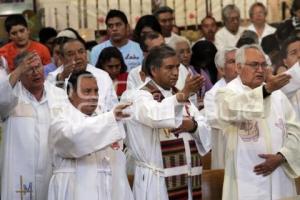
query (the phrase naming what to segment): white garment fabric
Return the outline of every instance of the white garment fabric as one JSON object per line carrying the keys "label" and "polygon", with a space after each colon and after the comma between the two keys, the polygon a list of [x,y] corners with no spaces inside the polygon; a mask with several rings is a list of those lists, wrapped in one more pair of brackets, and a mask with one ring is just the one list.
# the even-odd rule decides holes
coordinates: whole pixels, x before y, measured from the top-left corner
{"label": "white garment fabric", "polygon": [[[123,101],[128,102],[129,101],[133,102],[132,111],[133,114],[131,119],[125,122],[127,130],[126,144],[130,149],[137,164],[135,171],[133,191],[135,199],[142,200],[150,199],[161,200],[168,200],[163,169],[162,156],[160,142],[161,130],[164,128],[176,128],[181,125],[184,114],[184,104],[178,103],[175,95],[172,95],[171,91],[164,90],[158,86],[157,86],[164,96],[165,98],[160,103],[153,99],[152,94],[144,90],[127,91],[122,95],[121,102]],[[203,155],[209,151],[211,142],[210,134],[210,130],[204,117],[199,112],[195,106],[192,103],[189,107],[190,115],[195,117],[195,119],[198,123],[198,128],[194,134],[184,133],[182,135],[187,134],[195,140],[199,153]],[[189,192],[191,192],[191,188],[189,188]],[[192,200],[190,196],[188,200]]]}
{"label": "white garment fabric", "polygon": [[180,37],[180,36],[175,33],[171,32],[171,36],[169,37],[164,37],[165,41],[165,44],[169,45],[170,44],[175,40],[175,41],[181,38]]}
{"label": "white garment fabric", "polygon": [[133,200],[132,193],[126,176],[125,167],[126,162],[124,154],[121,150],[115,150],[111,148],[111,144],[125,138],[125,133],[122,123],[116,121],[112,111],[94,116],[87,116],[75,108],[72,104],[68,103],[67,105],[58,107],[51,108],[52,114],[52,119],[50,129],[49,139],[50,145],[53,150],[53,160],[54,172],[49,187],[48,200],[117,200],[121,199],[128,200]]}
{"label": "white garment fabric", "polygon": [[204,105],[205,115],[210,123],[210,125],[212,129],[212,147],[211,168],[214,169],[224,169],[225,161],[225,149],[226,151],[225,143],[224,139],[225,141],[223,130],[218,127],[219,126],[213,126],[215,125],[214,121],[218,119],[218,113],[217,108],[215,105],[215,97],[217,90],[226,86],[227,84],[224,78],[222,78],[207,92],[205,94],[204,101]]}
{"label": "white garment fabric", "polygon": [[[276,30],[277,29],[273,27],[266,23],[264,29],[264,30],[261,36],[258,36],[259,42],[259,44],[261,44],[262,38],[263,38],[268,35],[273,34]],[[257,32],[254,25],[252,24],[251,24],[246,28],[249,30],[253,31],[257,33]]]}
{"label": "white garment fabric", "polygon": [[[139,72],[141,71],[141,66],[138,66],[130,71],[128,75],[127,84],[127,90],[133,89],[137,89],[138,88],[144,83],[141,79]],[[179,73],[177,82],[175,86],[176,88],[180,90],[183,89],[185,82],[185,80],[189,72],[187,68],[182,64],[180,64],[179,69]],[[146,77],[145,82],[149,81],[150,80],[149,77]]]}
{"label": "white garment fabric", "polygon": [[[238,77],[227,84],[225,88],[217,91],[216,96],[218,115],[218,121],[215,121],[224,131],[226,139],[226,153],[225,174],[223,190],[223,200],[251,200],[272,199],[276,200],[296,195],[295,184],[293,179],[287,176],[285,168],[284,170],[285,165],[281,165],[268,176],[265,177],[256,175],[253,171],[255,165],[262,163],[265,160],[257,156],[260,154],[275,154],[280,151],[289,161],[290,148],[295,148],[289,144],[300,142],[299,134],[300,128],[300,124],[296,117],[291,105],[285,95],[280,91],[275,91],[268,98],[263,98],[262,86],[252,89],[242,84],[241,79]],[[288,144],[291,140],[292,143]]]}
{"label": "white garment fabric", "polygon": [[298,118],[299,120],[300,118],[300,67],[299,62],[296,62],[292,67],[285,72],[284,73],[288,74],[292,77],[291,78],[288,84],[281,88],[281,91],[286,94],[286,95],[292,104]]}
{"label": "white garment fabric", "polygon": [[[85,70],[91,73],[95,76],[99,90],[99,99],[98,104],[103,111],[110,111],[118,102],[117,96],[113,87],[113,83],[107,72],[103,70],[97,68],[89,64],[88,64]],[[63,71],[63,66],[60,66],[54,71],[50,73],[49,74],[47,78],[48,81],[54,84],[56,84],[56,79],[57,75]],[[68,79],[65,80],[65,81],[65,87],[67,84]]]}
{"label": "white garment fabric", "polygon": [[222,27],[224,28],[219,29],[216,34],[215,37],[215,45],[218,50],[227,49],[227,48],[231,48],[235,47],[237,42],[239,39],[241,35],[245,29],[244,27],[239,27],[238,31],[235,35],[230,32],[229,31],[226,27]]}
{"label": "white garment fabric", "polygon": [[[8,76],[0,79],[0,93],[6,95],[0,95],[0,111],[1,117],[4,121],[4,126],[1,143],[1,199],[6,200],[20,200],[22,195],[24,200],[34,199],[35,200],[47,199],[48,186],[52,171],[51,160],[48,147],[48,136],[50,121],[50,114],[49,107],[59,102],[66,101],[67,98],[64,91],[46,82],[44,84],[44,92],[41,100],[37,101],[33,95],[24,88],[20,81],[13,87],[10,85]],[[17,192],[21,190],[27,191],[23,193]]]}

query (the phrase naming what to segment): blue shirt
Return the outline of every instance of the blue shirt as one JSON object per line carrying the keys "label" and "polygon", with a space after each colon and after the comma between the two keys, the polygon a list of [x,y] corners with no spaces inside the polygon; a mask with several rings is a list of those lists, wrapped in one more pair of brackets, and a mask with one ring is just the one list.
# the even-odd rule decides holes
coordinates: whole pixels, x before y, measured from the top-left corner
{"label": "blue shirt", "polygon": [[[130,40],[127,41],[129,42],[125,45],[119,48],[118,48],[122,54],[123,57],[126,65],[127,65],[127,70],[128,72],[132,69],[142,64],[143,57],[143,53],[141,49],[140,48],[139,44]],[[113,46],[110,40],[105,41],[95,46],[92,50],[90,56],[90,60],[91,64],[95,66],[97,62],[99,56],[101,52],[104,48]]]}

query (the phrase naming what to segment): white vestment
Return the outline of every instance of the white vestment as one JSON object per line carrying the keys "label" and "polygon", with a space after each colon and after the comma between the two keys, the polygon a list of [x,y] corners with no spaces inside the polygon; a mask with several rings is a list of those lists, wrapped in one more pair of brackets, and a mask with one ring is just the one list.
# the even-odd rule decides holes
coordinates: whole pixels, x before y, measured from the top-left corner
{"label": "white vestment", "polygon": [[[142,66],[140,65],[130,71],[128,75],[127,82],[127,90],[133,89],[137,89],[138,88],[144,83],[141,79],[140,74],[141,68]],[[187,76],[189,72],[187,68],[182,64],[180,64],[179,69],[178,79],[175,87],[180,90],[183,89],[185,82]],[[145,82],[149,80],[149,77],[146,77]]]}
{"label": "white vestment", "polygon": [[125,166],[126,162],[124,154],[121,150],[113,150],[110,145],[115,142],[124,139],[125,135],[122,123],[116,121],[113,112],[109,112],[90,117],[82,113],[70,104],[62,107],[51,108],[53,116],[50,128],[49,141],[53,151],[53,162],[54,170],[49,187],[49,191],[48,200],[117,200],[121,199],[128,200],[132,200],[133,198],[125,170]]}
{"label": "white vestment", "polygon": [[[272,34],[276,31],[276,28],[273,27],[266,23],[265,22],[265,26],[261,36],[258,36],[259,42],[260,45],[262,40],[265,36]],[[255,32],[256,33],[257,33],[254,25],[252,24],[250,24],[247,28],[247,29]]]}
{"label": "white vestment", "polygon": [[52,174],[51,160],[48,148],[48,136],[50,120],[49,106],[66,100],[67,98],[64,91],[46,82],[44,84],[44,91],[42,99],[38,102],[33,95],[27,91],[19,81],[13,88],[10,84],[7,76],[0,80],[0,110],[1,117],[4,121],[4,127],[1,144],[1,160],[2,164],[1,169],[1,199],[6,200],[20,200],[22,195],[24,200],[42,200],[47,199],[47,194],[49,181]]}
{"label": "white vestment", "polygon": [[[262,86],[252,89],[242,84],[241,79],[238,77],[227,84],[225,88],[217,91],[216,96],[218,114],[219,120],[214,122],[224,130],[226,139],[226,150],[225,173],[223,191],[223,200],[254,200],[271,199],[275,200],[296,195],[294,180],[289,177],[295,177],[299,172],[299,149],[300,136],[299,138],[300,129],[299,122],[296,118],[291,105],[285,95],[280,91],[275,91],[268,98],[263,98]],[[280,151],[287,160],[286,164],[281,165],[268,176],[264,177],[253,172],[255,166],[265,161],[257,155],[259,154],[275,154]]]}
{"label": "white vestment", "polygon": [[222,78],[207,92],[205,93],[204,102],[204,108],[207,119],[209,119],[210,125],[212,129],[212,133],[211,131],[212,137],[212,149],[211,168],[214,169],[224,169],[225,161],[225,150],[224,135],[223,130],[218,127],[219,126],[213,126],[215,125],[214,120],[216,120],[218,111],[216,110],[215,101],[215,97],[217,90],[226,86],[226,82],[224,78]]}
{"label": "white vestment", "polygon": [[[86,68],[86,71],[90,72],[94,76],[95,76],[99,90],[99,99],[98,103],[103,111],[110,111],[118,102],[118,101],[113,85],[113,83],[107,72],[103,70],[97,68],[89,64],[88,64]],[[56,79],[57,75],[63,71],[63,66],[59,66],[55,71],[49,73],[47,77],[48,81],[54,84],[56,84]],[[67,84],[67,79],[66,78],[65,83],[65,87]]]}
{"label": "white vestment", "polygon": [[236,44],[244,30],[246,30],[242,27],[239,27],[238,32],[235,34],[230,33],[226,27],[222,27],[224,28],[219,29],[216,34],[215,37],[215,45],[218,50],[230,48],[232,48],[236,46]]}
{"label": "white vestment", "polygon": [[300,67],[299,62],[296,62],[292,67],[285,72],[284,73],[288,74],[292,77],[291,78],[288,84],[281,88],[281,91],[285,93],[288,98],[293,106],[295,111],[298,118],[299,120],[300,118]]}
{"label": "white vestment", "polygon": [[[133,103],[132,111],[133,115],[131,119],[126,121],[127,134],[126,139],[127,145],[130,149],[136,161],[136,165],[133,190],[134,198],[138,200],[168,200],[167,190],[165,182],[165,176],[167,176],[167,172],[163,170],[163,165],[161,147],[160,141],[162,137],[163,133],[162,129],[167,128],[176,128],[181,125],[184,112],[184,104],[178,102],[175,95],[172,95],[171,91],[164,90],[158,86],[157,86],[165,98],[160,102],[154,101],[152,94],[146,90],[126,91],[122,96],[121,101],[132,101]],[[210,144],[211,140],[210,135],[210,129],[207,125],[206,121],[193,104],[189,108],[190,115],[195,117],[195,119],[198,123],[198,127],[194,134],[186,133],[181,133],[180,136],[189,140],[193,139],[197,146],[199,153],[203,155],[210,150]],[[189,186],[189,195],[191,192],[191,188]],[[187,157],[187,161],[190,165],[190,162]],[[190,194],[188,199],[191,200]]]}

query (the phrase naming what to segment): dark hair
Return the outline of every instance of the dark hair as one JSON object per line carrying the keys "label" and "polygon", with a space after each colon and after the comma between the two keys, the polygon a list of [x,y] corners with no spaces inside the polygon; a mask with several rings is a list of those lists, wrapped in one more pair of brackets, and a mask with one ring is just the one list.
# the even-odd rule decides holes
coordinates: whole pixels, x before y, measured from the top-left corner
{"label": "dark hair", "polygon": [[108,20],[112,18],[117,17],[121,19],[127,26],[128,22],[126,15],[122,11],[114,9],[111,9],[107,14],[105,21],[106,25],[108,24]]}
{"label": "dark hair", "polygon": [[282,42],[290,35],[295,31],[295,28],[292,23],[292,20],[287,20],[282,23],[280,23],[275,32],[277,38],[280,45],[281,47]]}
{"label": "dark hair", "polygon": [[141,39],[140,44],[140,48],[141,48],[143,52],[148,52],[148,50],[149,52],[148,47],[145,42],[147,40],[153,40],[160,37],[161,34],[156,32],[152,32],[148,33],[142,36]]}
{"label": "dark hair", "polygon": [[54,28],[50,27],[46,27],[42,28],[39,32],[39,41],[43,44],[45,44],[49,39],[57,36],[57,32]]}
{"label": "dark hair", "polygon": [[21,25],[27,28],[28,28],[28,25],[25,18],[20,14],[14,14],[16,15],[11,15],[6,18],[4,24],[5,24],[5,28],[8,33],[9,33],[12,27],[17,25]]}
{"label": "dark hair", "polygon": [[143,63],[146,74],[152,77],[151,70],[153,68],[160,68],[164,59],[171,57],[176,56],[176,53],[174,49],[166,45],[162,45],[162,46],[155,47],[150,50],[148,55],[145,59]]}
{"label": "dark hair", "polygon": [[81,77],[93,78],[96,79],[94,75],[91,72],[84,70],[82,71],[81,71],[74,73],[71,74],[69,80],[68,78],[67,90],[67,94],[70,95],[71,93],[72,92],[77,90],[78,83]]}
{"label": "dark hair", "polygon": [[64,58],[64,48],[65,44],[72,42],[73,42],[77,41],[81,43],[84,47],[85,49],[85,45],[81,40],[72,38],[64,37],[65,38],[63,42],[61,43],[60,48],[60,53]]}
{"label": "dark hair", "polygon": [[153,14],[157,19],[159,15],[159,14],[168,12],[169,13],[173,14],[174,10],[167,6],[163,6],[161,7],[160,7],[153,12]]}
{"label": "dark hair", "polygon": [[275,34],[274,33],[269,35],[268,35],[262,38],[261,44],[263,51],[267,54],[268,54],[273,51],[276,50],[274,51],[279,51],[280,49],[279,43]]}
{"label": "dark hair", "polygon": [[298,0],[294,0],[291,6],[290,13],[293,17],[294,16],[296,11],[300,9],[300,1]]}
{"label": "dark hair", "polygon": [[162,33],[160,24],[159,23],[156,18],[152,15],[143,15],[138,21],[133,32],[133,35],[132,40],[138,42],[138,44],[141,40],[141,33],[142,29],[146,27],[150,27],[153,31],[160,33]]}
{"label": "dark hair", "polygon": [[281,50],[281,55],[283,59],[287,57],[287,52],[288,54],[287,50],[289,45],[295,42],[300,41],[300,38],[295,35],[292,35],[290,36],[283,42]]}
{"label": "dark hair", "polygon": [[199,41],[193,45],[192,50],[191,60],[190,62],[193,67],[194,65],[195,70],[199,73],[201,73],[201,68],[207,70],[209,74],[210,78],[210,79],[213,84],[217,82],[217,69],[215,65],[214,59],[217,52],[217,50],[215,46],[212,42],[208,41]]}
{"label": "dark hair", "polygon": [[201,24],[203,24],[203,22],[207,19],[211,19],[216,23],[217,23],[215,18],[214,17],[210,15],[206,15],[201,21]]}
{"label": "dark hair", "polygon": [[123,57],[121,53],[118,49],[118,48],[111,46],[113,47],[107,47],[102,50],[98,58],[97,62],[95,66],[96,67],[100,69],[103,69],[103,65],[107,62],[110,61],[111,58],[115,58],[120,60],[121,64],[121,68],[120,73],[123,73],[127,71],[127,67],[124,61]]}
{"label": "dark hair", "polygon": [[239,48],[245,45],[253,44],[257,44],[259,43],[258,38],[258,34],[257,36],[256,32],[249,30],[245,30],[240,37],[236,44],[236,47]]}

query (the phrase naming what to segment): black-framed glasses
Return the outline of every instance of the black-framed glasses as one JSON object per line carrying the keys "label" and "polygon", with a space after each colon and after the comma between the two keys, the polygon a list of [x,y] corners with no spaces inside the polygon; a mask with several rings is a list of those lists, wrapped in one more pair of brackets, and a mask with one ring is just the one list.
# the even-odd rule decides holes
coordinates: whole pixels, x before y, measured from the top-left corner
{"label": "black-framed glasses", "polygon": [[256,69],[257,70],[260,66],[263,70],[264,69],[268,67],[268,64],[265,62],[260,63],[258,62],[251,62],[249,63],[243,63],[248,66],[249,66],[254,69]]}

